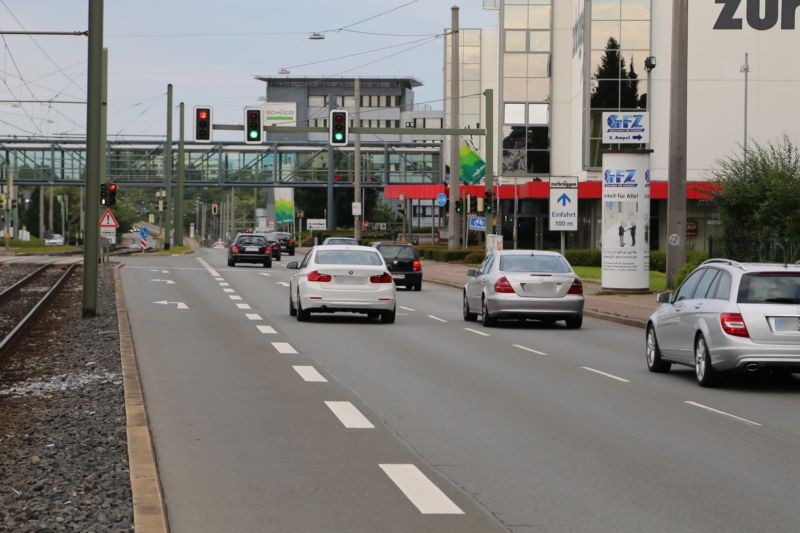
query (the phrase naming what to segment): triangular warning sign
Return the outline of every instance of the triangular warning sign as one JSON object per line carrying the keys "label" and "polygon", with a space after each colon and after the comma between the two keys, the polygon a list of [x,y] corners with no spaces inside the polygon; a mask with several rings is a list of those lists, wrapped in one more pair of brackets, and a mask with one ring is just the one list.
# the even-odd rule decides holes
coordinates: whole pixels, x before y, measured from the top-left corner
{"label": "triangular warning sign", "polygon": [[100,219],[99,226],[107,228],[117,228],[120,226],[118,222],[110,209],[106,209],[106,210]]}

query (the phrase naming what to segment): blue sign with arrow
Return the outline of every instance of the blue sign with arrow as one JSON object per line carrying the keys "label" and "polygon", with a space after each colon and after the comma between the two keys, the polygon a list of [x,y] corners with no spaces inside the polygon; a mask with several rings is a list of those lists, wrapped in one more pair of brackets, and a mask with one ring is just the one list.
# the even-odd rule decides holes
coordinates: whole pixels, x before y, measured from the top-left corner
{"label": "blue sign with arrow", "polygon": [[439,193],[436,197],[435,201],[435,205],[439,207],[443,207],[448,204],[447,203],[448,199],[445,193]]}
{"label": "blue sign with arrow", "polygon": [[144,226],[140,229],[140,234],[141,238],[145,239],[148,237],[149,233],[148,227]]}
{"label": "blue sign with arrow", "polygon": [[549,184],[550,188],[549,223],[550,231],[577,231],[578,213],[578,177],[551,177]]}
{"label": "blue sign with arrow", "polygon": [[478,231],[486,231],[487,221],[485,217],[477,216],[474,215],[469,217],[469,230]]}
{"label": "blue sign with arrow", "polygon": [[557,203],[561,204],[564,208],[568,205],[566,204],[572,203],[572,199],[565,193],[564,194],[563,194],[557,199]]}

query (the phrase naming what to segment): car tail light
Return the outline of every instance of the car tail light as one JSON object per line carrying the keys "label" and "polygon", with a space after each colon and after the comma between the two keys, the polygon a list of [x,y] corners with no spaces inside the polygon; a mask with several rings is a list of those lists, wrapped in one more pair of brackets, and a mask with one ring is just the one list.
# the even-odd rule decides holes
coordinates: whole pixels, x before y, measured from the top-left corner
{"label": "car tail light", "polygon": [[290,246],[294,246],[295,245],[295,241],[294,239],[290,239],[288,242],[288,243]]}
{"label": "car tail light", "polygon": [[332,277],[326,274],[322,274],[316,271],[311,271],[307,276],[308,281],[315,282],[332,282]]}
{"label": "car tail light", "polygon": [[498,279],[494,286],[494,291],[497,293],[514,293],[514,289],[506,277],[502,277]]}
{"label": "car tail light", "polygon": [[569,295],[583,295],[583,287],[582,282],[579,278],[575,278],[568,292]]}
{"label": "car tail light", "polygon": [[749,338],[749,333],[743,319],[742,315],[738,313],[722,313],[720,316],[720,321],[722,329],[729,335],[738,337]]}
{"label": "car tail light", "polygon": [[419,260],[415,260],[413,261],[412,270],[415,271],[421,271],[421,264]]}
{"label": "car tail light", "polygon": [[238,254],[239,253],[239,249],[237,245],[233,245],[232,250],[234,254]]}
{"label": "car tail light", "polygon": [[384,272],[383,274],[376,276],[370,277],[370,283],[379,283],[383,284],[387,283],[391,283],[394,281],[390,273]]}

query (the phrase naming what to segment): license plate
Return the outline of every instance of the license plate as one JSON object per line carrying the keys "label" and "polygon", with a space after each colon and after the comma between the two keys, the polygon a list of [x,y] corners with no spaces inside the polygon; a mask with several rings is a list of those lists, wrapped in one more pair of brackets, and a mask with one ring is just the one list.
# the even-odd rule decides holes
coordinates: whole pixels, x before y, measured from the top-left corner
{"label": "license plate", "polygon": [[394,274],[393,277],[395,279],[405,279],[405,275],[403,274]]}
{"label": "license plate", "polygon": [[773,322],[774,326],[773,327],[775,332],[796,332],[800,331],[800,319],[797,317],[774,317]]}
{"label": "license plate", "polygon": [[258,252],[260,248],[256,247],[248,246],[249,247],[245,247],[245,251],[248,252]]}

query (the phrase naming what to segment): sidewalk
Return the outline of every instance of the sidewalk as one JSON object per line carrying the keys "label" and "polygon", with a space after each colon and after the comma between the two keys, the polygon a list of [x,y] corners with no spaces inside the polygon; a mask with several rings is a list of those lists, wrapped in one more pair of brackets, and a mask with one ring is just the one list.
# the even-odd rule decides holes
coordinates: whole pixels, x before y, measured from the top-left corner
{"label": "sidewalk", "polygon": [[[637,327],[644,327],[649,316],[658,306],[655,294],[600,294],[600,285],[595,282],[584,282],[585,300],[584,315],[591,317],[598,318]],[[462,288],[467,281],[466,271],[472,267],[463,264],[449,263],[427,260],[422,260],[423,277],[424,281]]]}

